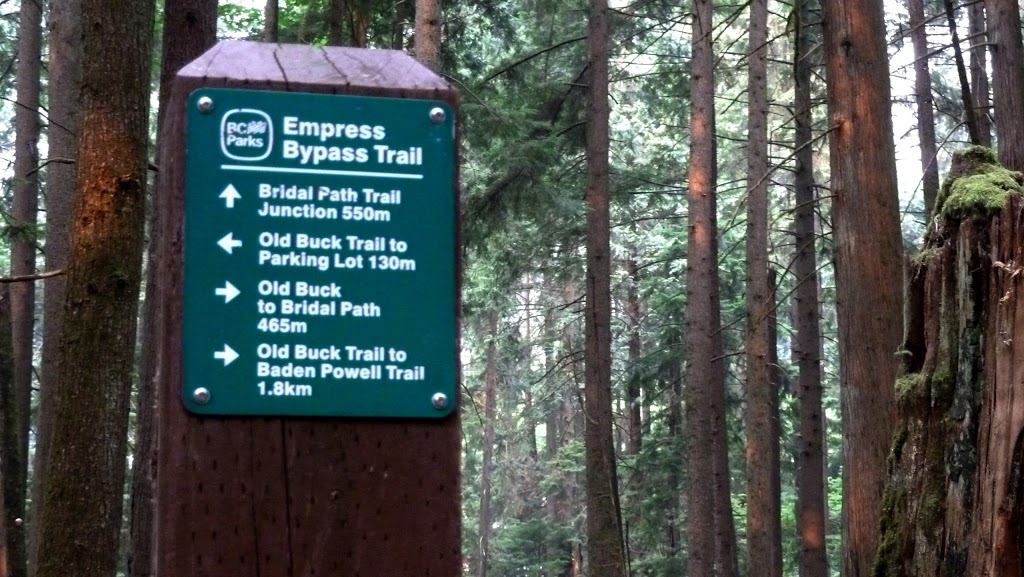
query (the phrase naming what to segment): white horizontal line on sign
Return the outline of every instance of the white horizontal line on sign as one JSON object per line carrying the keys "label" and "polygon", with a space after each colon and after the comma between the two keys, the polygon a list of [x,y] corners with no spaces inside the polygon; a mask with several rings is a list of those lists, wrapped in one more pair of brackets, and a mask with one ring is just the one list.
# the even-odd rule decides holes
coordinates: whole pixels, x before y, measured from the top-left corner
{"label": "white horizontal line on sign", "polygon": [[237,165],[225,164],[220,167],[225,170],[302,174],[326,175],[341,176],[356,176],[382,178],[409,179],[420,180],[424,178],[423,174],[396,173],[391,173],[358,171],[315,169],[283,167],[273,167],[249,165]]}

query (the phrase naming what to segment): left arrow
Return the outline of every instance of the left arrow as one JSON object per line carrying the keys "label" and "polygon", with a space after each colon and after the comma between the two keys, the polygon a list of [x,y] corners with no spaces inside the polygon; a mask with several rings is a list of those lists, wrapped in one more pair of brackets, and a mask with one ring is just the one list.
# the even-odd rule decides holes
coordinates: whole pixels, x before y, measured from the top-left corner
{"label": "left arrow", "polygon": [[233,185],[230,183],[218,197],[225,200],[226,208],[233,208],[236,200],[240,199],[241,195]]}
{"label": "left arrow", "polygon": [[239,357],[238,353],[225,343],[223,351],[215,351],[212,356],[216,359],[223,360],[224,366],[228,365]]}
{"label": "left arrow", "polygon": [[228,281],[225,286],[216,288],[214,292],[218,296],[223,296],[225,300],[225,303],[228,303],[240,294],[240,290]]}
{"label": "left arrow", "polygon": [[242,241],[233,239],[233,233],[229,233],[216,243],[228,253],[232,254],[234,248],[242,247]]}

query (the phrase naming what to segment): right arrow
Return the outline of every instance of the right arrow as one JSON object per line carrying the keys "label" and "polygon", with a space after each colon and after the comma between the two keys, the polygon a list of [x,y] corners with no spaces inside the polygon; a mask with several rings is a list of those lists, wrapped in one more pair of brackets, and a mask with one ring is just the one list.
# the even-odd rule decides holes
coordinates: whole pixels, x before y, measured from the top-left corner
{"label": "right arrow", "polygon": [[215,351],[212,356],[216,359],[223,360],[224,366],[228,365],[239,357],[238,353],[225,343],[223,351]]}
{"label": "right arrow", "polygon": [[225,200],[226,208],[233,208],[236,200],[240,199],[241,195],[233,185],[230,183],[218,197]]}
{"label": "right arrow", "polygon": [[218,296],[223,296],[225,300],[225,303],[228,303],[240,294],[240,290],[228,281],[225,286],[216,288],[214,292]]}
{"label": "right arrow", "polygon": [[218,245],[229,254],[232,254],[234,248],[242,247],[242,241],[233,239],[233,233],[229,233],[217,242]]}

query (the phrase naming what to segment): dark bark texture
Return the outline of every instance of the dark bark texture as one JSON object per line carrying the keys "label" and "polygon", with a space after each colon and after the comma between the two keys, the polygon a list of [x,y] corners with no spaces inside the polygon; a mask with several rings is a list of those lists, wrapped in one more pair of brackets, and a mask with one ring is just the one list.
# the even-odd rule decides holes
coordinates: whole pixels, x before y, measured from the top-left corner
{"label": "dark bark texture", "polygon": [[60,341],[61,358],[55,408],[52,445],[45,475],[37,576],[63,577],[72,566],[77,577],[107,577],[115,572],[122,515],[129,400],[134,363],[137,306],[141,277],[146,176],[147,126],[154,3],[117,0],[83,0],[82,5],[82,89],[76,189],[65,300],[65,325]]}
{"label": "dark bark texture", "polygon": [[[8,509],[7,504],[12,499],[20,499],[24,503],[24,496],[13,495],[7,483],[0,492],[0,505],[3,517],[0,523],[0,575],[7,577],[11,574],[10,559],[12,555],[10,543],[18,530],[15,519],[14,512]],[[15,406],[13,347],[11,331],[0,331],[0,407]],[[0,413],[0,444],[4,445],[0,465],[6,468],[11,466],[16,453],[12,448],[17,442],[18,419],[16,410],[5,410]],[[0,326],[9,326],[11,319],[10,294],[6,287],[0,287]]]}
{"label": "dark bark texture", "polygon": [[[153,574],[153,484],[155,476],[155,431],[156,375],[155,349],[152,345],[157,339],[155,332],[160,323],[156,316],[162,310],[157,302],[164,279],[160,277],[159,254],[155,243],[151,242],[147,249],[146,285],[149,289],[143,306],[140,375],[137,391],[138,424],[132,465],[130,519],[131,526],[127,573],[129,577],[147,577]],[[163,121],[168,113],[167,106],[174,77],[181,68],[199,56],[215,43],[218,0],[179,0],[165,3],[160,81],[158,121],[158,135]],[[162,235],[157,229],[160,222],[154,210],[150,211],[149,220],[150,238],[158,238]]]}
{"label": "dark bark texture", "polygon": [[441,6],[441,0],[416,0],[415,11],[415,55],[418,60],[433,71],[440,72],[441,68],[442,11]]}
{"label": "dark bark texture", "polygon": [[972,2],[967,6],[968,16],[968,35],[971,44],[969,64],[973,106],[977,111],[980,145],[988,147],[992,147],[992,131],[990,85],[987,69],[986,42],[986,19],[984,2]]}
{"label": "dark bark texture", "polygon": [[843,429],[843,576],[862,577],[870,573],[878,541],[878,528],[886,461],[894,424],[894,396],[892,385],[901,367],[895,354],[902,340],[902,244],[893,139],[883,6],[882,0],[824,0],[825,55],[827,67],[837,306],[839,333],[841,406]]}
{"label": "dark bark texture", "polygon": [[584,400],[585,426],[586,526],[589,575],[593,577],[623,577],[626,573],[620,514],[613,429],[611,382],[611,292],[609,145],[609,35],[608,6],[606,0],[591,0],[589,16],[587,117],[586,125],[587,181],[586,199],[587,253],[585,321],[585,383]]}
{"label": "dark bark texture", "polygon": [[810,32],[810,23],[813,16],[813,0],[799,0],[796,31],[796,55],[794,69],[795,140],[796,158],[793,233],[795,248],[793,271],[797,285],[793,292],[793,314],[796,333],[793,338],[792,360],[799,370],[796,391],[799,403],[795,458],[796,474],[796,518],[799,541],[798,569],[800,577],[826,577],[828,573],[826,542],[827,515],[824,459],[825,455],[825,437],[822,398],[821,344],[815,220],[817,195],[815,185],[812,143],[811,54],[814,49],[814,39]]}
{"label": "dark bark texture", "polygon": [[780,515],[776,499],[779,489],[775,479],[778,468],[778,450],[774,426],[777,416],[770,358],[774,343],[771,339],[769,318],[774,312],[774,303],[769,285],[768,252],[768,186],[769,176],[767,64],[768,56],[768,0],[752,0],[750,5],[748,99],[747,200],[746,253],[746,405],[745,409],[747,482],[747,570],[757,567],[761,577],[781,577],[781,535],[776,532],[776,521]]}
{"label": "dark bark texture", "polygon": [[[626,302],[624,308],[628,325],[628,374],[626,386],[627,420],[627,453],[636,456],[641,450],[643,443],[642,389],[641,385],[642,377],[640,370],[642,341],[641,334],[641,305],[639,291],[640,274],[636,258],[631,257],[626,260],[625,269],[629,279],[627,290]],[[638,481],[642,474],[642,470],[636,469],[630,482]]]}
{"label": "dark bark texture", "polygon": [[487,346],[486,361],[483,389],[483,404],[484,408],[483,423],[483,443],[481,461],[481,473],[480,502],[478,526],[478,546],[476,555],[477,577],[486,577],[488,568],[492,517],[491,513],[494,441],[495,433],[494,426],[497,410],[497,395],[498,373],[496,340],[497,342],[498,316],[493,310],[488,316],[488,328],[490,339]]}
{"label": "dark bark texture", "polygon": [[[69,249],[71,204],[75,183],[76,165],[72,162],[76,156],[81,72],[81,43],[80,0],[51,0],[49,7],[49,83],[47,140],[49,160],[60,160],[47,165],[45,206],[46,218],[45,268],[50,272],[66,267]],[[43,330],[35,452],[33,467],[35,475],[31,491],[32,512],[28,538],[30,575],[37,565],[39,531],[42,505],[43,472],[47,469],[47,459],[53,427],[54,396],[58,379],[59,341],[63,325],[65,276],[48,278],[43,285]]]}
{"label": "dark bark texture", "polygon": [[1013,170],[1024,171],[1024,119],[1020,116],[1024,106],[1024,69],[1021,65],[1024,60],[1024,51],[1018,0],[985,0],[985,7],[989,33],[988,38],[991,57],[993,98],[995,119],[994,123],[1000,163]]}
{"label": "dark bark texture", "polygon": [[265,42],[274,43],[278,41],[279,33],[279,4],[278,0],[266,0],[264,11],[264,33],[263,38]]}
{"label": "dark bark texture", "polygon": [[[903,354],[908,373],[896,382],[899,420],[893,440],[881,527],[881,544],[874,569],[876,577],[985,575],[991,577],[1018,577],[1024,573],[1021,553],[1024,475],[1021,466],[1024,419],[1021,384],[1024,373],[1024,296],[1021,291],[1024,250],[1024,202],[1019,194],[1024,177],[1016,173],[1014,195],[998,188],[987,191],[1006,201],[1002,209],[995,204],[972,213],[945,213],[936,220],[924,251],[914,264],[910,287],[921,296],[910,313],[921,321],[909,323],[919,334],[908,334],[907,342],[924,342],[924,350],[910,346]],[[979,148],[954,156],[951,178],[976,178],[993,168]],[[950,198],[965,191],[951,185]]]}
{"label": "dark bark texture", "polygon": [[[10,290],[10,323],[2,325],[11,329],[13,352],[13,369],[12,396],[4,401],[4,425],[0,467],[3,482],[6,547],[4,557],[5,577],[23,577],[27,572],[25,524],[31,397],[33,375],[36,286],[34,282],[12,283]],[[42,2],[28,0],[21,3],[18,28],[17,103],[15,110],[15,158],[12,201],[8,232],[10,243],[11,276],[33,275],[36,271],[39,168],[41,39]]]}
{"label": "dark bark texture", "polygon": [[714,99],[713,0],[695,0],[691,34],[692,66],[690,128],[690,161],[688,173],[688,202],[689,220],[686,283],[686,361],[685,414],[689,477],[687,530],[688,540],[689,574],[694,577],[730,577],[736,574],[735,532],[730,506],[730,482],[726,430],[725,382],[719,289],[716,180],[717,176],[717,154]]}
{"label": "dark bark texture", "polygon": [[931,214],[938,191],[939,183],[934,107],[930,69],[928,59],[929,49],[924,4],[924,0],[908,0],[907,5],[914,56],[915,86],[915,101],[917,112],[917,125],[920,153],[923,175],[921,184],[926,218]]}

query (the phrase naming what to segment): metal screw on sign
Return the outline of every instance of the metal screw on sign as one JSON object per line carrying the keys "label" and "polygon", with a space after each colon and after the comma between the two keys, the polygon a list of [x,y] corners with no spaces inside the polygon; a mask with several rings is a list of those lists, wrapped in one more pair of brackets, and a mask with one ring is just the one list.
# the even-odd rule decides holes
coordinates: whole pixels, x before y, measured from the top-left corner
{"label": "metal screw on sign", "polygon": [[214,102],[210,97],[204,96],[198,99],[197,103],[197,107],[200,112],[205,114],[212,112],[214,108]]}
{"label": "metal screw on sign", "polygon": [[203,387],[199,387],[193,391],[193,399],[196,403],[201,404],[205,404],[209,402],[210,398],[210,391]]}
{"label": "metal screw on sign", "polygon": [[443,393],[439,392],[432,395],[432,403],[434,408],[438,410],[442,410],[447,408],[449,402],[448,397]]}
{"label": "metal screw on sign", "polygon": [[446,113],[441,107],[436,107],[430,110],[429,115],[431,121],[436,124],[440,124],[444,121],[446,117]]}

